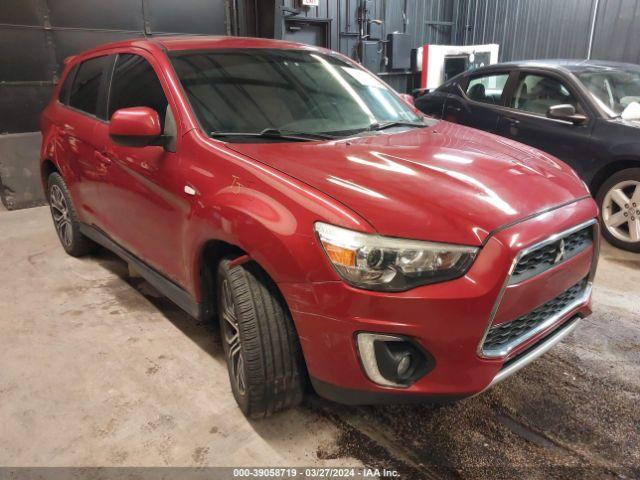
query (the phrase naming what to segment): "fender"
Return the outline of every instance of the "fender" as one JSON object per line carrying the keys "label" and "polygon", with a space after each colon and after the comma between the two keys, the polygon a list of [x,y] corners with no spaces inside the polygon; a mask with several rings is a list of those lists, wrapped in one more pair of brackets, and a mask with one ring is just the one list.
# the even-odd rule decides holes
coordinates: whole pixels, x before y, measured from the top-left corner
{"label": "fender", "polygon": [[285,174],[228,149],[222,143],[203,138],[201,133],[191,133],[185,137],[184,150],[194,153],[187,161],[193,171],[207,174],[192,175],[188,180],[198,193],[192,204],[189,221],[184,233],[183,252],[189,283],[186,287],[198,301],[201,297],[200,284],[200,269],[204,246],[213,240],[237,247],[260,265],[276,283],[332,281],[339,280],[326,258],[318,253],[319,247],[313,226],[316,221],[323,221],[365,232],[375,232],[372,226],[354,212],[332,198]]}

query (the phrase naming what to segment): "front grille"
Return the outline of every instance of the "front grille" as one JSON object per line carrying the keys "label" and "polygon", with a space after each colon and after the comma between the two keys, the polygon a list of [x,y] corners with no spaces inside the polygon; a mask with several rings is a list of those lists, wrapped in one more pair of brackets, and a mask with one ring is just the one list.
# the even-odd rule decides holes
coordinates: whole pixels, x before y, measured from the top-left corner
{"label": "front grille", "polygon": [[514,268],[509,283],[513,284],[521,282],[545,271],[557,264],[567,260],[588,248],[593,242],[593,226],[590,225],[560,238],[553,242],[542,246],[524,255],[518,262]]}
{"label": "front grille", "polygon": [[483,353],[488,356],[501,356],[512,347],[522,342],[533,334],[547,322],[557,316],[561,316],[568,307],[583,296],[588,284],[587,277],[558,296],[532,311],[514,320],[490,327],[483,344]]}

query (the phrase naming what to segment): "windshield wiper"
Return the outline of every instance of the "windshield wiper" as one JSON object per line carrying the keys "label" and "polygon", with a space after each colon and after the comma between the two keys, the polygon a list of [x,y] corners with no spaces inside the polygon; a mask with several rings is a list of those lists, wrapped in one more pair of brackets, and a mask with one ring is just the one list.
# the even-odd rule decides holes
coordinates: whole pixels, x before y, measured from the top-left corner
{"label": "windshield wiper", "polygon": [[266,128],[259,132],[225,132],[215,131],[210,133],[210,137],[218,138],[249,137],[286,140],[295,141],[306,141],[335,139],[337,137],[326,134],[291,131],[284,131],[274,128]]}
{"label": "windshield wiper", "polygon": [[393,127],[402,126],[421,128],[428,126],[427,124],[419,122],[399,121],[391,121],[387,122],[380,123],[376,122],[371,124],[368,129],[370,131],[378,131]]}

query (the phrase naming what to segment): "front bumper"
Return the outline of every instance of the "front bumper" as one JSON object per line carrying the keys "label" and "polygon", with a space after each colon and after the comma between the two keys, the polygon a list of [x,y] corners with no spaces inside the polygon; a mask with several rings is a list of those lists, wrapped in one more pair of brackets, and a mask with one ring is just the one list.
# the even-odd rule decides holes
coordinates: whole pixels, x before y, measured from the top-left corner
{"label": "front bumper", "polygon": [[[597,235],[592,246],[569,259],[519,283],[511,284],[507,281],[516,259],[527,249],[579,224],[591,221],[597,214],[593,200],[586,199],[550,212],[535,216],[494,233],[486,242],[469,272],[463,278],[397,293],[372,292],[353,288],[340,281],[330,282],[280,285],[293,316],[310,376],[319,394],[342,403],[366,403],[451,400],[475,395],[501,380],[544,352],[575,327],[577,319],[590,314],[590,290],[569,308],[501,356],[484,355],[482,343],[490,326],[508,322],[528,313],[557,296],[585,278],[592,279],[597,257]],[[436,366],[408,387],[385,387],[372,382],[365,374],[359,360],[355,339],[356,333],[365,331],[410,337],[433,357]]]}

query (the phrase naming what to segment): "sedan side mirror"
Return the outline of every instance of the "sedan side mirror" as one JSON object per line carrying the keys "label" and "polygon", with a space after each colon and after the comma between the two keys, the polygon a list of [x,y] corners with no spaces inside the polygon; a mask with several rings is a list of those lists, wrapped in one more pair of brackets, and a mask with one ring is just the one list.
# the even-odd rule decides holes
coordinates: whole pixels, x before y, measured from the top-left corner
{"label": "sedan side mirror", "polygon": [[415,107],[415,104],[413,96],[409,94],[399,94],[400,97],[408,104],[412,107]]}
{"label": "sedan side mirror", "polygon": [[144,147],[152,145],[162,145],[162,136],[160,120],[157,112],[151,108],[145,107],[132,107],[120,109],[113,113],[109,127],[109,134],[114,143],[124,146],[131,147]]}
{"label": "sedan side mirror", "polygon": [[576,125],[584,123],[588,119],[585,115],[576,113],[575,107],[570,104],[561,104],[559,105],[555,105],[550,107],[547,112],[547,117],[554,119],[562,120],[571,122]]}

